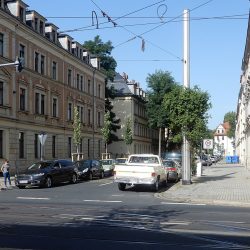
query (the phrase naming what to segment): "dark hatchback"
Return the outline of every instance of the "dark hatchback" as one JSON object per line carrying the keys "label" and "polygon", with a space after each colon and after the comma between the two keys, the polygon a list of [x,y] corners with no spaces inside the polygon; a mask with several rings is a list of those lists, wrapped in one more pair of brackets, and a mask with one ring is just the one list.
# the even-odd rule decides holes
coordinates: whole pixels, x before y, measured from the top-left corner
{"label": "dark hatchback", "polygon": [[69,160],[52,160],[50,161],[42,161],[34,163],[29,167],[25,171],[25,172],[21,174],[17,174],[15,177],[15,183],[17,187],[21,189],[27,186],[34,186],[45,187],[49,188],[58,183],[66,182],[70,181],[72,183],[77,183],[77,173],[74,171],[73,162]]}
{"label": "dark hatchback", "polygon": [[100,179],[104,177],[104,170],[102,166],[102,163],[98,160],[94,160],[91,159],[87,160],[83,160],[75,161],[74,166],[75,170],[77,173],[79,179],[87,179],[91,180],[94,178],[100,178]]}

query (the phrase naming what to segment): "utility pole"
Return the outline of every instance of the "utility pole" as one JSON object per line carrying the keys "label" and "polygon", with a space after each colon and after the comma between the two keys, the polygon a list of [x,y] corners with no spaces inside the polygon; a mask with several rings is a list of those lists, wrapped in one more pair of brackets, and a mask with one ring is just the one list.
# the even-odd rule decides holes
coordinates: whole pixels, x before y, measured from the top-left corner
{"label": "utility pole", "polygon": [[[184,47],[183,54],[184,52],[183,63],[184,66],[183,71],[183,87],[186,88],[190,88],[190,57],[189,53],[190,47],[189,41],[190,43],[190,38],[189,34],[190,32],[189,27],[190,23],[189,14],[189,10],[184,10],[183,14],[184,38]],[[187,185],[191,184],[191,179],[190,158],[190,145],[186,137],[185,130],[187,128],[184,128],[183,137],[182,157],[183,175],[182,181],[182,185]]]}

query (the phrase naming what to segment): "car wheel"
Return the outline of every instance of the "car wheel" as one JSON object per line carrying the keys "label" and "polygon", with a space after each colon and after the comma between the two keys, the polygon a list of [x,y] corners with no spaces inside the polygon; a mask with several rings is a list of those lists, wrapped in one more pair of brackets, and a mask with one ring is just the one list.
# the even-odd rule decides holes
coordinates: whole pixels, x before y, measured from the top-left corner
{"label": "car wheel", "polygon": [[19,189],[24,189],[26,187],[24,186],[18,186]]}
{"label": "car wheel", "polygon": [[118,183],[118,188],[120,191],[124,191],[126,187],[126,184],[124,183]]}
{"label": "car wheel", "polygon": [[45,181],[45,187],[47,188],[51,188],[52,186],[52,178],[48,176]]}
{"label": "car wheel", "polygon": [[157,179],[155,183],[153,185],[153,191],[157,192],[159,189],[159,180]]}
{"label": "car wheel", "polygon": [[102,171],[100,175],[100,179],[103,179],[104,177],[104,172]]}
{"label": "car wheel", "polygon": [[77,175],[75,174],[73,174],[71,179],[71,183],[75,184],[77,181]]}
{"label": "car wheel", "polygon": [[179,180],[179,175],[177,174],[175,182],[177,183]]}
{"label": "car wheel", "polygon": [[93,175],[91,171],[89,174],[89,180],[93,180]]}

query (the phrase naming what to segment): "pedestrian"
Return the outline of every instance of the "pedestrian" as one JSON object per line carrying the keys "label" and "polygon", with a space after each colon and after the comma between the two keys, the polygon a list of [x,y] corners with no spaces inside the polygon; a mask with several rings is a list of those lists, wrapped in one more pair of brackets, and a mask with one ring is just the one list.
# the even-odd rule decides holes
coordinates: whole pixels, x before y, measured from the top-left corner
{"label": "pedestrian", "polygon": [[1,168],[2,173],[3,171],[4,180],[5,188],[7,188],[7,180],[8,178],[9,186],[11,186],[10,175],[9,171],[10,167],[9,162],[6,158],[4,161],[4,163]]}

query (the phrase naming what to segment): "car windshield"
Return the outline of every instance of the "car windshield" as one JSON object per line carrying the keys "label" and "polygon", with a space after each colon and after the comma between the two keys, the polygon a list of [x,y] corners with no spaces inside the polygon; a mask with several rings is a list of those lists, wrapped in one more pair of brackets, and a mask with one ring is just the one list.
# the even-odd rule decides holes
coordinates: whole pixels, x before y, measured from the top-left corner
{"label": "car windshield", "polygon": [[153,156],[152,157],[144,156],[132,156],[129,161],[129,163],[154,163],[159,164],[158,158]]}
{"label": "car windshield", "polygon": [[102,160],[102,164],[105,165],[112,165],[112,162],[114,161],[110,160]]}
{"label": "car windshield", "polygon": [[172,161],[163,161],[163,165],[166,167],[174,167],[174,162]]}
{"label": "car windshield", "polygon": [[81,161],[80,160],[79,165],[81,169],[85,169],[89,167],[90,165],[90,161],[88,160],[83,160],[85,161]]}
{"label": "car windshield", "polygon": [[30,167],[27,168],[30,170],[37,170],[46,168],[50,166],[51,166],[52,162],[40,162],[32,164]]}
{"label": "car windshield", "polygon": [[123,159],[116,159],[116,162],[119,163],[125,163],[127,159],[125,158]]}

